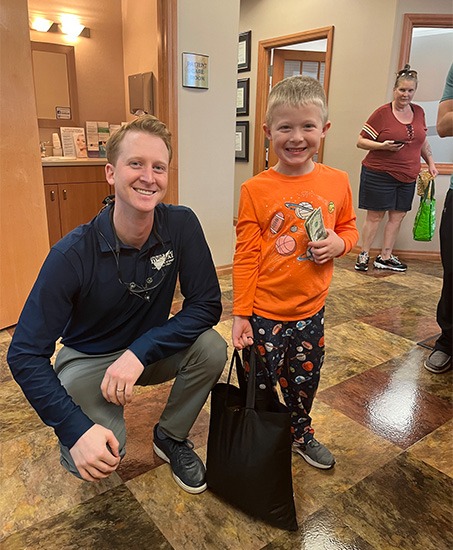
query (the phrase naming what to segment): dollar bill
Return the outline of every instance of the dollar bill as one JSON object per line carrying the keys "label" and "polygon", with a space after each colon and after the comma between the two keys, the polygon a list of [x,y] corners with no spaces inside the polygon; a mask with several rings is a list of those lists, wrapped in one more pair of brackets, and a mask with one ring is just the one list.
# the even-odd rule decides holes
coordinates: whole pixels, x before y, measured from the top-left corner
{"label": "dollar bill", "polygon": [[325,239],[328,235],[325,228],[321,208],[319,207],[312,211],[305,221],[305,228],[309,237],[310,241],[317,241]]}

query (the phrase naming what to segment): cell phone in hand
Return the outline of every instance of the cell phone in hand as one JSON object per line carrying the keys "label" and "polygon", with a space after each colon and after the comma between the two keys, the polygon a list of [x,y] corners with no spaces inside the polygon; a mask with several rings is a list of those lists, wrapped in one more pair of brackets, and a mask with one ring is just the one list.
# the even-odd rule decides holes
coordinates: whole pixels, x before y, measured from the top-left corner
{"label": "cell phone in hand", "polygon": [[396,144],[407,144],[407,142],[405,141],[397,140],[393,140],[393,143]]}

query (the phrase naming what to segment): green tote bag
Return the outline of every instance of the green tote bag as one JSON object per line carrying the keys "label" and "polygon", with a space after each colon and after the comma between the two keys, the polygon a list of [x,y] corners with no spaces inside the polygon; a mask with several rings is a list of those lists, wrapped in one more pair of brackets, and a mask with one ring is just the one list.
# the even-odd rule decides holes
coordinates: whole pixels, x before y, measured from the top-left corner
{"label": "green tote bag", "polygon": [[431,241],[435,232],[436,222],[436,214],[435,210],[436,200],[434,196],[434,180],[431,180],[425,190],[423,195],[420,198],[420,204],[414,221],[413,232],[413,238],[417,241]]}

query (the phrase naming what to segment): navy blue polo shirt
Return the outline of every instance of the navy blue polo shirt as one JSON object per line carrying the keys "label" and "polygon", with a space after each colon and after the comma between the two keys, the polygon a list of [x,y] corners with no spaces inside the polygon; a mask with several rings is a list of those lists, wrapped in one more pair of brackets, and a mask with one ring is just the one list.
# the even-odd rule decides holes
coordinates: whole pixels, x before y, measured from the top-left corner
{"label": "navy blue polo shirt", "polygon": [[[154,228],[141,250],[119,243],[119,257],[116,253],[116,243],[110,219],[111,205],[90,222],[78,227],[53,246],[44,263],[19,319],[8,353],[8,362],[14,377],[43,421],[54,429],[61,442],[70,448],[93,423],[72,400],[60,383],[50,362],[57,340],[61,337],[63,344],[86,354],[104,354],[128,348],[135,354],[145,367],[190,346],[200,335],[218,322],[221,314],[220,288],[211,255],[200,224],[194,213],[187,207],[159,204],[155,210]],[[175,288],[178,279],[184,300],[182,310],[169,319]],[[126,283],[136,283],[142,287],[147,279],[149,289],[147,301],[130,293]]]}

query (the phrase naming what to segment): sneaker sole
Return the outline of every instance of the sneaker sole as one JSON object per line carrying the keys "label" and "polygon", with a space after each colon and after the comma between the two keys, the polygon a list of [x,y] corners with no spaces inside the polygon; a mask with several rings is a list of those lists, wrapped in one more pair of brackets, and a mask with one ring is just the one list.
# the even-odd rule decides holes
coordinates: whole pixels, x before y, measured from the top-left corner
{"label": "sneaker sole", "polygon": [[[182,489],[191,494],[199,494],[203,492],[207,489],[207,484],[205,483],[199,487],[195,487],[186,485],[172,470],[173,477],[176,482]],[[154,451],[161,459],[170,464],[170,460],[162,450],[157,447],[155,443],[153,443],[153,447]]]}
{"label": "sneaker sole", "polygon": [[382,269],[386,269],[399,272],[404,272],[408,269],[406,268],[400,268],[388,266],[376,263],[372,263],[375,268]]}
{"label": "sneaker sole", "polygon": [[316,462],[307,455],[299,448],[297,449],[293,447],[292,449],[293,453],[299,454],[308,464],[319,469],[325,469],[323,470],[331,469],[335,465],[335,461],[331,464],[327,465]]}
{"label": "sneaker sole", "polygon": [[366,267],[361,267],[355,266],[355,270],[360,271],[364,271],[364,272],[368,271],[368,266]]}

